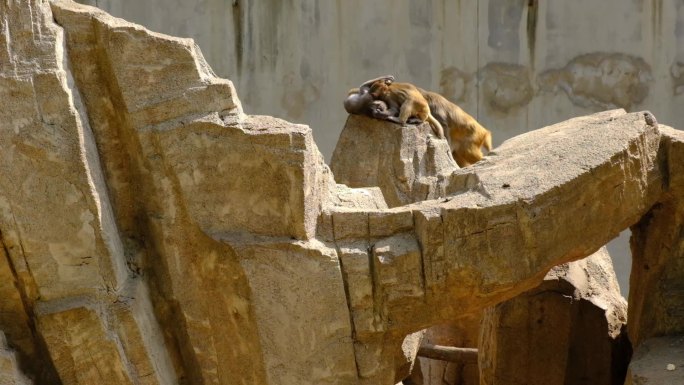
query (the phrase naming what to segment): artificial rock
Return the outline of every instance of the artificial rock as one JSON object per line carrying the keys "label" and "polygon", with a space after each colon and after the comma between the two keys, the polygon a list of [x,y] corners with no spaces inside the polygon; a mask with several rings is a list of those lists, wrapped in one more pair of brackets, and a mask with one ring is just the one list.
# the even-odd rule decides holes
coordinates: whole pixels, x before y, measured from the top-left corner
{"label": "artificial rock", "polygon": [[[397,178],[373,186],[337,185],[317,148],[310,128],[270,117],[245,115],[231,81],[216,78],[193,41],[163,35],[71,1],[28,0],[0,2],[0,20],[6,39],[0,39],[0,93],[7,106],[0,111],[0,278],[0,326],[23,374],[36,384],[393,384],[409,375],[423,329],[473,315],[537,286],[551,267],[589,256],[625,228],[638,223],[648,233],[680,222],[639,220],[658,202],[682,195],[678,161],[684,156],[675,131],[662,136],[652,115],[617,110],[566,121],[509,140],[476,165],[458,170],[448,156],[446,142],[429,137],[427,126],[402,127],[355,116],[348,121],[365,135],[357,149],[375,157],[365,172],[377,175],[385,173]],[[404,183],[401,190],[387,191],[397,181]],[[379,157],[380,148],[387,148],[388,158]],[[670,231],[672,245],[681,238]]]}
{"label": "artificial rock", "polygon": [[449,177],[458,166],[450,155],[449,145],[445,139],[438,139],[431,134],[432,130],[428,124],[402,126],[386,121],[374,119],[359,115],[350,115],[341,134],[331,160],[331,169],[337,182],[353,187],[379,187],[383,194],[388,205],[392,207],[445,196],[461,186],[453,186]]}
{"label": "artificial rock", "polygon": [[571,385],[593,384],[598,385],[623,385],[631,351],[626,332],[627,304],[621,294],[607,249],[603,248],[587,258],[554,267],[546,276],[542,284],[530,291],[486,310],[482,327],[479,360],[482,385],[535,385],[548,384]]}
{"label": "artificial rock", "polygon": [[0,334],[0,384],[5,385],[32,385],[32,382],[26,378],[20,369],[16,353],[8,348],[5,336],[1,331]]}

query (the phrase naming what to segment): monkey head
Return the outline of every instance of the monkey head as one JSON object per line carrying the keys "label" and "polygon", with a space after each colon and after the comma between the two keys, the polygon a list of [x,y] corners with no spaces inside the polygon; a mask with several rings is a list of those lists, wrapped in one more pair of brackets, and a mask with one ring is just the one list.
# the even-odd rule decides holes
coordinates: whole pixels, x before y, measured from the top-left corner
{"label": "monkey head", "polygon": [[384,81],[376,81],[371,85],[370,89],[370,93],[374,99],[381,99],[386,96],[389,92],[389,85]]}

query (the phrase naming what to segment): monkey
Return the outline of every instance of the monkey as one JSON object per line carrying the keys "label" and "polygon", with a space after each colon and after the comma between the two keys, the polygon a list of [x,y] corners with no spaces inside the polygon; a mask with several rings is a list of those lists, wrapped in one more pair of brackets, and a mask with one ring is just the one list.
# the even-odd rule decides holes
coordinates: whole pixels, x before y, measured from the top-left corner
{"label": "monkey", "polygon": [[369,91],[372,84],[376,82],[390,83],[394,80],[394,76],[390,75],[386,75],[364,82],[360,87],[349,90],[347,98],[344,101],[344,109],[350,114],[354,114],[365,115],[373,117],[379,113],[387,112],[387,106],[384,102],[376,103]]}
{"label": "monkey", "polygon": [[426,99],[415,86],[409,83],[398,83],[382,81],[375,81],[370,88],[370,94],[374,100],[380,100],[386,103],[389,112],[399,111],[398,123],[403,124],[407,124],[410,118],[415,117],[421,122],[428,121],[437,137],[441,138],[445,138],[442,126],[430,112],[430,108]]}
{"label": "monkey", "polygon": [[[344,107],[347,112],[351,114],[355,114],[364,115],[378,119],[391,121],[400,124],[404,123],[397,117],[399,113],[399,108],[390,109],[384,101],[374,99],[369,91],[372,84],[376,82],[383,82],[386,84],[391,84],[395,77],[391,75],[386,75],[364,82],[360,87],[349,90],[347,98],[344,101]],[[414,124],[422,123],[419,119],[411,117],[407,123]]]}
{"label": "monkey", "polygon": [[437,93],[418,88],[423,97],[427,100],[431,113],[442,126],[446,127],[452,153],[452,155],[460,167],[466,167],[484,158],[480,147],[484,147],[490,152],[492,147],[491,140],[491,132],[484,127],[471,116],[455,104],[451,102],[441,95]]}

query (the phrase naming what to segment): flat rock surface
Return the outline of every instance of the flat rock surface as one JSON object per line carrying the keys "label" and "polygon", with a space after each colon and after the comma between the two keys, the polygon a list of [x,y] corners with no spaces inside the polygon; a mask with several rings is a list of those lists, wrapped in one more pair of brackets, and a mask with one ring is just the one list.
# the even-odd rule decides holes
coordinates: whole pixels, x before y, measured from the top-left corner
{"label": "flat rock surface", "polygon": [[630,366],[630,373],[626,385],[672,385],[684,383],[684,336],[678,335],[676,336],[671,336],[652,338],[644,341],[634,353]]}

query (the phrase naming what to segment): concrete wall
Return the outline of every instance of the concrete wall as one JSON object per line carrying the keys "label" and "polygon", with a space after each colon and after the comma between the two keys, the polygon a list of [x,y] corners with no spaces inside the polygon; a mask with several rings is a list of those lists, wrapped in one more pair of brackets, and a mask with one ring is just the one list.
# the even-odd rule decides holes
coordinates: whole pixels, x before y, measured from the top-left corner
{"label": "concrete wall", "polygon": [[[618,106],[630,111],[650,109],[661,122],[684,129],[684,0],[478,0],[371,0],[196,0],[82,0],[116,15],[163,33],[194,38],[218,75],[234,80],[246,113],[272,115],[312,126],[319,149],[329,159],[347,115],[341,104],[347,90],[367,79],[387,73],[449,97],[493,131],[495,145],[512,136],[568,118]],[[624,238],[610,248],[624,292],[629,269],[628,249]]]}

